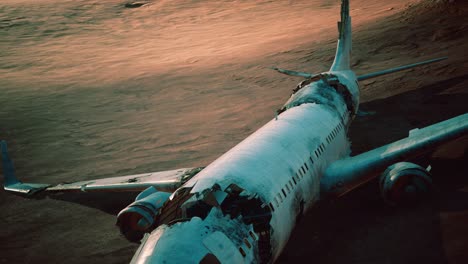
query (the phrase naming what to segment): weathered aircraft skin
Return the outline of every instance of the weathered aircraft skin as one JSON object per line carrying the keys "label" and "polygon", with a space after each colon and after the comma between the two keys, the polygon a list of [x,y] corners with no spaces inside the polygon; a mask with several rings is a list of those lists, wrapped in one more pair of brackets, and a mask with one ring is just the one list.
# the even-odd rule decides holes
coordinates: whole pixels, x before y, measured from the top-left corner
{"label": "weathered aircraft skin", "polygon": [[289,99],[272,120],[206,167],[191,168],[56,185],[23,183],[17,180],[4,141],[2,147],[6,191],[27,195],[50,194],[55,192],[82,191],[142,191],[134,202],[119,212],[117,223],[122,233],[131,241],[141,241],[141,245],[133,258],[131,263],[271,263],[277,259],[285,246],[298,219],[319,200],[342,195],[381,174],[381,187],[385,200],[392,205],[430,190],[431,179],[428,171],[418,165],[402,161],[433,149],[442,144],[466,135],[468,131],[468,113],[419,130],[412,130],[409,137],[350,158],[350,143],[347,137],[347,131],[351,122],[358,112],[359,102],[359,90],[358,81],[442,60],[441,58],[358,76],[350,69],[351,35],[351,20],[348,0],[342,0],[341,20],[338,24],[339,37],[335,59],[329,71],[319,74],[306,73],[274,68],[282,73],[307,78],[298,85]]}

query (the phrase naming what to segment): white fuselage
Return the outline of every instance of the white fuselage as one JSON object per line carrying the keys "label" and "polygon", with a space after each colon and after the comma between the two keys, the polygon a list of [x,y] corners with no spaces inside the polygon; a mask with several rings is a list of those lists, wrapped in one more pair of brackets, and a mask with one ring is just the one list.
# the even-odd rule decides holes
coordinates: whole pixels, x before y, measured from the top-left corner
{"label": "white fuselage", "polygon": [[[335,104],[333,108],[324,104],[312,103],[306,103],[290,108],[269,122],[212,163],[184,185],[192,187],[191,193],[200,193],[216,184],[223,190],[233,183],[243,188],[247,193],[259,195],[264,205],[271,207],[272,217],[270,224],[273,230],[271,238],[272,260],[276,259],[286,244],[293,229],[298,215],[307,210],[319,199],[320,191],[320,179],[329,164],[349,154],[349,144],[346,133],[347,127],[350,120],[350,115],[342,97],[336,93]],[[351,79],[355,75],[351,72],[350,81],[346,78],[339,78],[341,83],[347,84],[354,92],[358,91],[357,83]],[[306,93],[308,88],[312,89],[315,84],[313,83],[301,89]]]}
{"label": "white fuselage", "polygon": [[359,92],[354,73],[350,71],[324,73],[297,88],[278,116],[273,119],[201,171],[175,191],[162,210],[157,229],[144,239],[132,263],[161,263],[167,261],[178,263],[206,263],[211,257],[222,263],[270,263],[277,259],[288,240],[298,218],[314,204],[320,197],[321,178],[330,163],[349,155],[349,144],[346,133],[351,118],[357,110],[359,98]]}

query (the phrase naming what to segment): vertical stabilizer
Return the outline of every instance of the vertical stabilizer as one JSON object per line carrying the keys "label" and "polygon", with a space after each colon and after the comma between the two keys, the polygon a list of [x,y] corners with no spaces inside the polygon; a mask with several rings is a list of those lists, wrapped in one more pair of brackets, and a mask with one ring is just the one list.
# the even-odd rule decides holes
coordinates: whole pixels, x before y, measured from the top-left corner
{"label": "vertical stabilizer", "polygon": [[350,70],[350,56],[352,45],[351,19],[349,12],[349,0],[342,0],[341,7],[341,21],[338,22],[338,27],[339,35],[335,59],[330,69],[331,71]]}

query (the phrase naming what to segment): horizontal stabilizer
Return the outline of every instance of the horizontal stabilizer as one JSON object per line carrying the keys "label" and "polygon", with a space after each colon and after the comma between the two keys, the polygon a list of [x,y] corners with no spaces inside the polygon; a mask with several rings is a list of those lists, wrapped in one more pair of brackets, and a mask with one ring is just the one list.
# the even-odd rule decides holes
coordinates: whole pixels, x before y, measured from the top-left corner
{"label": "horizontal stabilizer", "polygon": [[274,70],[275,70],[283,74],[290,75],[290,76],[294,76],[306,78],[310,78],[314,75],[313,74],[304,72],[300,72],[289,70],[279,68],[275,67],[270,68]]}
{"label": "horizontal stabilizer", "polygon": [[419,66],[437,62],[447,59],[449,57],[440,57],[442,58],[438,58],[425,61],[407,65],[402,66],[385,70],[367,74],[360,76],[357,77],[357,80],[360,81],[388,74],[408,69]]}

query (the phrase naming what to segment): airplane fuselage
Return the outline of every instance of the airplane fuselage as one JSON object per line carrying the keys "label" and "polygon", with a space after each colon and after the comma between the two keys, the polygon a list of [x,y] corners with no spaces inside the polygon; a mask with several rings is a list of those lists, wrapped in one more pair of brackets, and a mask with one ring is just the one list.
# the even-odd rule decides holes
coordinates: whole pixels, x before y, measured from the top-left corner
{"label": "airplane fuselage", "polygon": [[13,163],[9,157],[5,140],[0,142],[0,148],[5,179],[4,190],[30,196],[41,193],[101,191],[141,191],[134,202],[125,207],[117,216],[117,224],[125,237],[134,242],[141,241],[141,245],[132,259],[132,263],[272,263],[278,258],[286,244],[297,221],[320,199],[339,196],[380,175],[380,188],[385,200],[393,204],[428,193],[431,188],[431,178],[429,172],[421,166],[406,161],[411,158],[468,134],[468,113],[421,129],[412,130],[406,138],[350,158],[350,144],[346,133],[359,107],[359,81],[446,59],[439,58],[367,74],[357,77],[351,69],[352,34],[348,0],[341,0],[341,19],[338,23],[339,36],[335,58],[330,71],[315,75],[311,73],[272,68],[282,73],[305,78],[293,91],[291,96],[272,120],[206,167],[189,168],[53,185],[47,184],[23,183],[15,176]]}
{"label": "airplane fuselage", "polygon": [[[163,229],[169,229],[179,223],[192,222],[192,218],[201,218],[208,226],[212,225],[213,218],[227,218],[222,221],[240,221],[246,226],[243,232],[223,232],[223,238],[216,237],[216,241],[224,241],[224,248],[234,248],[236,252],[230,252],[229,258],[223,255],[219,249],[209,243],[212,239],[209,235],[199,234],[201,238],[199,252],[208,249],[223,263],[243,258],[243,262],[271,262],[277,258],[286,244],[297,220],[320,198],[320,178],[330,163],[348,155],[350,150],[346,132],[353,115],[357,109],[359,91],[353,72],[345,72],[329,72],[321,74],[308,83],[300,84],[277,116],[208,166],[178,189],[162,210],[160,224],[167,224]],[[157,252],[159,246],[143,247],[149,250],[147,257],[165,256],[164,252]],[[255,232],[254,236],[248,234],[249,230]],[[185,232],[191,232],[188,225]]]}

